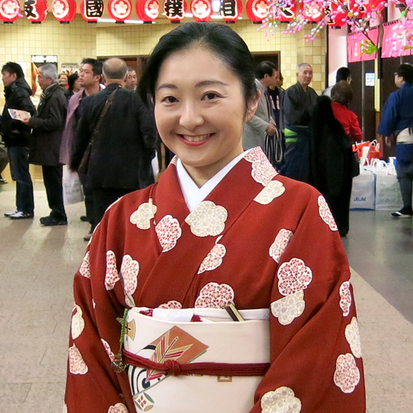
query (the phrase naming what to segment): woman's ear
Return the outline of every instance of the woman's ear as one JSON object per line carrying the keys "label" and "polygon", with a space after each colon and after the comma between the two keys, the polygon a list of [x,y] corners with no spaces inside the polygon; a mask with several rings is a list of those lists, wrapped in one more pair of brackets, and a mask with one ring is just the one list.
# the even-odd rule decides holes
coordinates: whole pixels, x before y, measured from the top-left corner
{"label": "woman's ear", "polygon": [[261,92],[259,91],[257,91],[257,93],[255,97],[251,98],[248,104],[248,105],[245,117],[244,122],[248,122],[251,120],[255,113],[257,109],[260,96],[261,96]]}

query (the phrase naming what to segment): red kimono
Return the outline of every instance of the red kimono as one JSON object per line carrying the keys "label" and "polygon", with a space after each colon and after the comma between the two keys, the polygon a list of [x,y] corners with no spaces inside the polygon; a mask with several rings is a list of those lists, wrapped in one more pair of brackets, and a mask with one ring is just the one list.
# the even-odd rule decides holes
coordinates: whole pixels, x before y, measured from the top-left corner
{"label": "red kimono", "polygon": [[[125,196],[109,208],[93,236],[74,282],[74,304],[71,328],[66,397],[67,413],[120,413],[142,411],[135,407],[126,373],[115,373],[110,365],[120,346],[121,325],[118,320],[123,316],[125,307],[220,308],[233,302],[237,309],[270,309],[271,364],[256,390],[251,412],[271,413],[281,411],[299,413],[365,413],[365,389],[358,328],[348,263],[335,222],[323,197],[313,187],[278,175],[258,147],[246,154],[192,213],[188,211],[178,182],[175,165],[171,164],[155,185]],[[169,413],[178,413],[171,404]]]}

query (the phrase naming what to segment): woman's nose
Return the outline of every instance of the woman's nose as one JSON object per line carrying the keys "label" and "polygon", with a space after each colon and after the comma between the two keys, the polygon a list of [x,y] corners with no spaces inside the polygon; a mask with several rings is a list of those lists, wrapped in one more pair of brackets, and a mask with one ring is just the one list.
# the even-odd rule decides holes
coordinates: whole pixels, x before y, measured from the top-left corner
{"label": "woman's nose", "polygon": [[188,130],[193,130],[204,122],[203,116],[200,109],[198,105],[192,102],[188,102],[183,104],[179,122],[180,125]]}

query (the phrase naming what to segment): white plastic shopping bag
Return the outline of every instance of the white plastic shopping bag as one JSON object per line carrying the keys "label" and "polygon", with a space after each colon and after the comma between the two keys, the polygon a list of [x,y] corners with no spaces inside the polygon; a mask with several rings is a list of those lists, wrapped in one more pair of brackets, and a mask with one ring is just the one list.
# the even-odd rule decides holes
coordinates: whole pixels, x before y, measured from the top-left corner
{"label": "white plastic shopping bag", "polygon": [[399,184],[394,166],[393,164],[386,164],[386,170],[376,171],[374,172],[376,176],[376,201],[375,210],[398,210],[403,204]]}
{"label": "white plastic shopping bag", "polygon": [[361,167],[360,173],[357,177],[353,178],[351,198],[350,201],[350,209],[373,210],[375,209],[375,176],[372,172],[368,171]]}
{"label": "white plastic shopping bag", "polygon": [[64,166],[63,169],[63,196],[65,205],[69,205],[81,202],[84,200],[83,190],[77,173],[70,170],[68,167]]}

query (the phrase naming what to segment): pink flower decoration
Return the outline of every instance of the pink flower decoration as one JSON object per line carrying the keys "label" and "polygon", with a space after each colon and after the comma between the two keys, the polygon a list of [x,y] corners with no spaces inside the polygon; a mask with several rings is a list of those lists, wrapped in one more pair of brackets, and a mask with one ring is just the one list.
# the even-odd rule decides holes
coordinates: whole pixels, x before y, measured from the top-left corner
{"label": "pink flower decoration", "polygon": [[352,302],[352,298],[350,288],[350,283],[351,282],[347,281],[341,284],[339,291],[340,297],[340,301],[339,305],[343,312],[343,316],[347,316],[349,315]]}
{"label": "pink flower decoration", "polygon": [[278,287],[281,294],[285,296],[296,293],[297,292],[306,289],[312,280],[312,272],[310,268],[306,266],[302,260],[297,258],[293,258],[288,262],[283,263],[278,270]]}
{"label": "pink flower decoration", "polygon": [[166,215],[166,216],[162,218],[155,228],[161,247],[163,252],[166,252],[174,248],[176,244],[178,239],[181,237],[182,233],[178,220],[174,218],[170,215]]}
{"label": "pink flower decoration", "polygon": [[120,279],[117,269],[116,262],[116,257],[113,251],[110,250],[106,252],[106,267],[105,282],[105,286],[107,290],[112,290],[114,287],[117,281],[121,280]]}
{"label": "pink flower decoration", "polygon": [[353,355],[349,353],[343,355],[339,355],[336,362],[336,369],[334,375],[334,383],[341,389],[343,393],[352,393],[360,380],[360,373]]}
{"label": "pink flower decoration", "polygon": [[329,226],[332,231],[337,231],[338,229],[336,223],[324,197],[320,195],[318,198],[319,212],[320,216],[325,223]]}
{"label": "pink flower decoration", "polygon": [[195,305],[196,308],[223,308],[234,301],[234,291],[229,285],[225,284],[219,284],[212,282],[207,284],[202,288],[198,297],[196,300]]}

